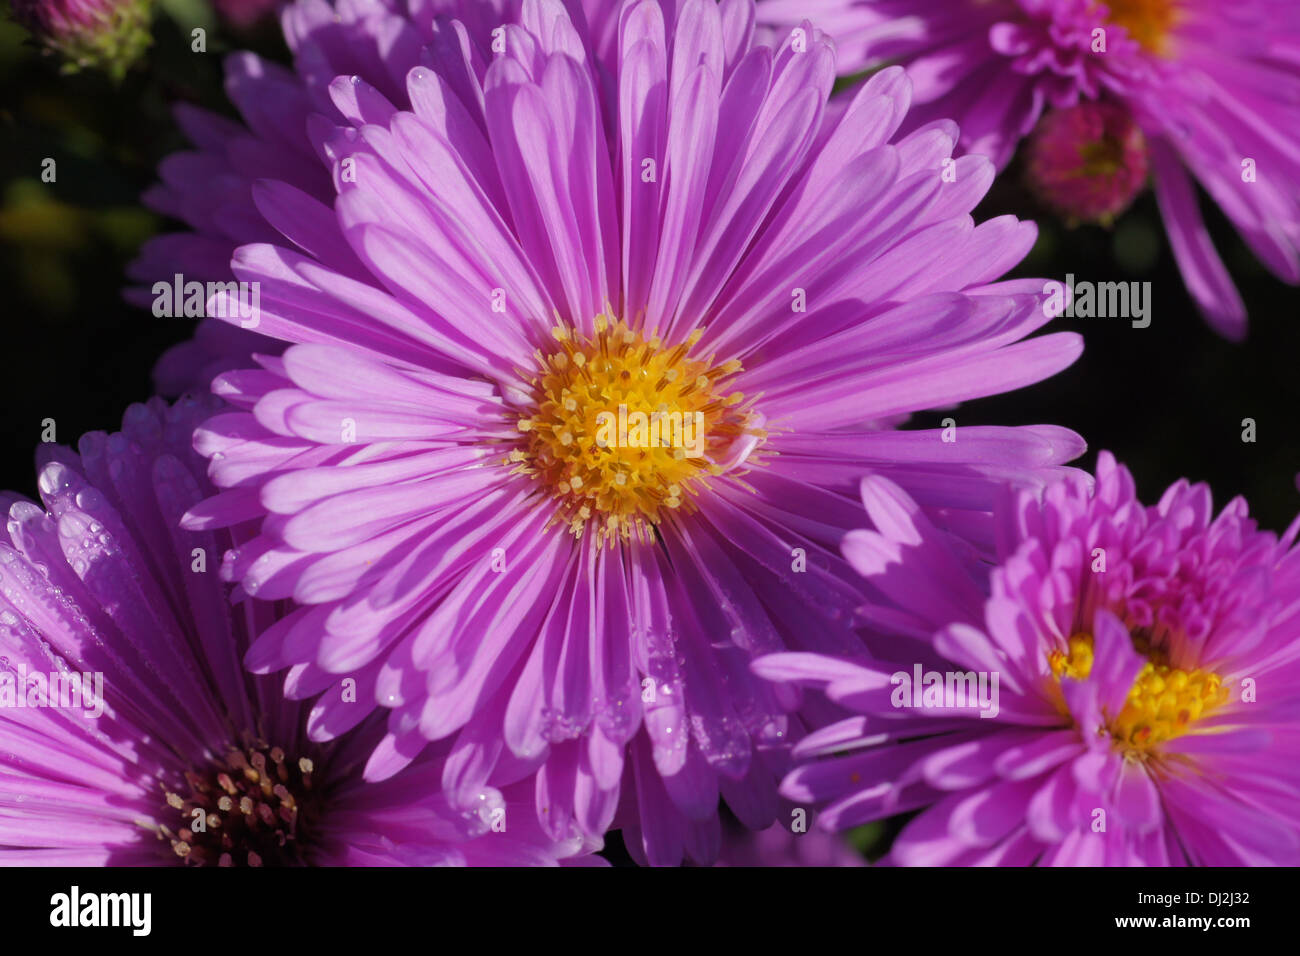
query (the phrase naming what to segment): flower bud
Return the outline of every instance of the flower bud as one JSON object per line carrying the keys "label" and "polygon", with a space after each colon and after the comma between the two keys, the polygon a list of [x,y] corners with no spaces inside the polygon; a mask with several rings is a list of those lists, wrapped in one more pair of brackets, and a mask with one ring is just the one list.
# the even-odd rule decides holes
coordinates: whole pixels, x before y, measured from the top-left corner
{"label": "flower bud", "polygon": [[1108,225],[1129,206],[1145,184],[1148,168],[1146,141],[1140,129],[1126,110],[1109,103],[1085,102],[1071,108],[1053,111],[1045,115],[1031,135],[1027,148],[1026,173],[1030,187],[1044,203],[1069,221],[1098,223]]}
{"label": "flower bud", "polygon": [[151,43],[149,28],[152,10],[150,0],[11,0],[14,17],[48,48],[58,53],[65,61],[64,72],[73,72],[86,67],[102,68],[119,79]]}

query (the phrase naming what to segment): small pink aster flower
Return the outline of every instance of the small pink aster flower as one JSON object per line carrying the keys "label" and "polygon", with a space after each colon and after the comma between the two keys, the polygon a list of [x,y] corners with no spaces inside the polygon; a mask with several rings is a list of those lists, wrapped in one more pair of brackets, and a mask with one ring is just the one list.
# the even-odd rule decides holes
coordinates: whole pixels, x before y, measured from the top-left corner
{"label": "small pink aster flower", "polygon": [[1000,169],[1049,110],[1070,109],[1083,101],[1103,101],[1125,111],[1146,137],[1154,186],[1174,253],[1191,295],[1215,330],[1234,340],[1245,335],[1245,308],[1206,231],[1193,182],[1199,182],[1270,271],[1289,284],[1300,284],[1300,101],[1300,6],[1280,0],[1111,0],[775,0],[765,0],[758,6],[763,23],[787,30],[806,17],[836,38],[842,73],[890,63],[905,65],[916,87],[912,124],[950,116],[962,127],[962,149],[991,156]]}
{"label": "small pink aster flower", "polygon": [[874,528],[846,536],[843,551],[876,592],[864,611],[876,629],[872,656],[773,655],[756,661],[755,670],[771,679],[816,688],[853,715],[822,726],[799,742],[795,754],[804,761],[781,786],[784,797],[825,806],[817,823],[833,831],[897,813],[918,812],[893,844],[892,862],[913,865],[1295,865],[1300,858],[1300,728],[1300,549],[1294,548],[1300,517],[1281,538],[1257,529],[1240,498],[1214,516],[1208,487],[1179,481],[1152,507],[1138,502],[1129,473],[1103,452],[1094,482],[1071,476],[1037,494],[1008,495],[993,514],[998,555],[994,567],[970,561],[968,546],[932,525],[910,497],[886,478],[868,477],[861,491]]}

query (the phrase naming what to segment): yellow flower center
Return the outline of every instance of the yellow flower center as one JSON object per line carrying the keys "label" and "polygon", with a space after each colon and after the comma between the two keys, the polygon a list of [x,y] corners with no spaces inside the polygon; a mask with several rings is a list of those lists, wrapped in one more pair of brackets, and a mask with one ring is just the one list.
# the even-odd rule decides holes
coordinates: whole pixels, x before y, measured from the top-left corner
{"label": "yellow flower center", "polygon": [[1168,35],[1176,18],[1176,0],[1104,0],[1109,10],[1109,22],[1124,28],[1131,37],[1145,49],[1157,55],[1164,54]]}
{"label": "yellow flower center", "polygon": [[[1118,715],[1106,715],[1109,731],[1117,746],[1127,754],[1139,757],[1166,741],[1186,733],[1197,720],[1227,702],[1230,691],[1219,674],[1199,669],[1189,670],[1174,668],[1159,660],[1148,660],[1136,678]],[[1082,632],[1069,638],[1066,651],[1056,650],[1049,655],[1048,662],[1055,680],[1086,680],[1090,674],[1093,662],[1093,636]]]}
{"label": "yellow flower center", "polygon": [[742,369],[738,360],[715,365],[712,358],[694,358],[689,353],[702,334],[698,330],[682,343],[669,348],[656,336],[648,339],[619,320],[602,314],[595,319],[595,334],[590,337],[561,326],[552,330],[559,349],[549,354],[536,352],[539,370],[532,382],[536,408],[517,422],[525,443],[509,455],[517,470],[542,482],[560,504],[555,521],[565,523],[576,537],[591,523],[605,545],[615,540],[648,542],[666,513],[694,508],[692,500],[710,477],[723,473],[731,445],[744,434],[762,438],[763,432],[750,426],[750,412],[741,392],[727,392],[726,382]]}
{"label": "yellow flower center", "polygon": [[1090,673],[1093,661],[1093,635],[1080,633],[1073,636],[1067,642],[1068,651],[1053,650],[1049,656],[1049,666],[1058,681],[1063,677],[1079,681],[1087,679]]}

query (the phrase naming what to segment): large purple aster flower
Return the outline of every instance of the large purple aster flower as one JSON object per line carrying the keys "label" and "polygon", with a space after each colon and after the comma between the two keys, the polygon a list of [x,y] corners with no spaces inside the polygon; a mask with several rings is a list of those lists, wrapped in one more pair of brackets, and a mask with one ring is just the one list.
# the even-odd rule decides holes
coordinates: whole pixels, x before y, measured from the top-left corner
{"label": "large purple aster flower", "polygon": [[276,620],[273,604],[245,604],[231,611],[226,587],[205,560],[221,554],[227,534],[177,530],[180,515],[211,490],[189,442],[195,426],[220,403],[185,399],[172,408],[158,400],[128,410],[121,433],[84,435],[78,453],[45,445],[39,483],[44,506],[7,494],[11,545],[0,545],[0,752],[0,865],[194,864],[233,865],[552,864],[583,849],[577,842],[559,846],[541,832],[530,809],[531,780],[481,790],[476,807],[452,806],[436,792],[442,769],[437,753],[384,784],[364,784],[359,771],[379,729],[368,725],[326,746],[307,739],[303,728],[304,706],[284,697],[275,681],[248,676],[239,665],[250,632]]}
{"label": "large purple aster flower", "polygon": [[[469,799],[502,761],[537,766],[537,815],[556,840],[627,826],[631,851],[654,863],[711,859],[719,841],[718,794],[751,828],[773,821],[789,703],[747,671],[756,651],[850,648],[861,582],[838,553],[839,536],[856,522],[853,475],[879,468],[913,491],[940,524],[975,532],[1003,480],[1034,482],[1082,449],[1076,435],[1054,428],[894,431],[911,412],[1023,386],[1068,365],[1081,347],[1072,334],[1021,340],[1045,321],[1036,281],[995,283],[1033,244],[1034,227],[1004,217],[975,227],[969,214],[994,174],[985,158],[950,159],[956,128],[940,122],[891,143],[910,96],[901,70],[884,71],[832,116],[825,107],[835,74],[831,45],[817,33],[776,50],[753,45],[751,3],[685,2],[675,23],[651,0],[623,8],[611,74],[560,3],[528,0],[517,23],[483,34],[437,19],[418,67],[395,73],[391,61],[307,87],[330,98],[308,122],[311,176],[332,175],[336,196],[320,198],[284,181],[259,181],[253,196],[278,240],[239,247],[232,271],[261,289],[261,332],[298,344],[214,385],[239,410],[213,418],[195,437],[223,493],[189,512],[191,529],[260,521],[260,534],[230,554],[223,571],[250,596],[305,605],[262,634],[246,660],[259,673],[290,667],[300,686],[324,689],[309,730],[325,740],[362,718],[339,702],[338,681],[353,679],[371,704],[390,708],[389,732],[366,768],[370,779],[389,777],[433,741],[451,742],[444,783],[452,799]],[[300,85],[252,80],[243,95],[271,129],[290,128],[305,97]],[[310,80],[343,65],[320,37],[297,52]],[[324,14],[305,3],[286,22]]]}
{"label": "large purple aster flower", "polygon": [[[1228,4],[1210,0],[900,0],[769,0],[760,4],[760,16],[769,23],[791,25],[807,17],[836,38],[844,72],[889,62],[902,62],[912,77],[916,102],[912,123],[947,115],[960,123],[963,149],[992,156],[1000,168],[1009,161],[1019,140],[1033,130],[1046,110],[1086,109],[1087,100],[1120,106],[1145,137],[1153,183],[1173,249],[1189,291],[1211,324],[1226,337],[1238,338],[1245,333],[1245,308],[1204,227],[1193,182],[1199,181],[1264,264],[1287,283],[1300,283],[1300,90],[1300,6],[1277,0],[1249,0]],[[1075,174],[1126,185],[1130,192],[1116,195],[1102,209],[1122,208],[1142,180],[1125,174],[1148,163],[1132,163],[1130,135],[1088,120],[1069,122],[1080,134],[1073,148],[1080,160]],[[1069,205],[1074,189],[1067,183],[1055,191],[1052,206]],[[1060,122],[1044,133],[1059,139]],[[1089,203],[1071,212],[1080,215],[1095,204]]]}
{"label": "large purple aster flower", "polygon": [[1138,502],[1130,474],[1103,453],[1095,482],[1069,477],[1039,495],[1009,496],[995,513],[999,556],[993,571],[973,564],[897,485],[877,475],[863,480],[863,496],[875,530],[856,530],[845,539],[844,552],[876,591],[868,611],[883,641],[870,659],[782,653],[761,659],[754,668],[771,679],[816,687],[853,715],[826,725],[800,742],[797,755],[810,761],[789,774],[781,789],[788,799],[825,804],[819,825],[835,830],[892,814],[921,810],[896,839],[891,860],[905,864],[1210,865],[1295,864],[1300,857],[1300,682],[1300,518],[1281,537],[1257,529],[1239,498],[1214,517],[1208,487],[1178,482],[1151,508]]}

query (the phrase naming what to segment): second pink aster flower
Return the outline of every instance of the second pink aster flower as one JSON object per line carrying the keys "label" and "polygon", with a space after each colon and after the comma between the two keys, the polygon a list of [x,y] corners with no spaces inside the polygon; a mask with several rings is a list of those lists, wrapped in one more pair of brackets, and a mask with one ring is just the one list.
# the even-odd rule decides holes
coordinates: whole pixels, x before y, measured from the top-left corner
{"label": "second pink aster flower", "polygon": [[[961,125],[963,149],[991,156],[1000,168],[1008,164],[1020,140],[1035,131],[1040,162],[1046,149],[1061,155],[1064,131],[1071,130],[1078,154],[1115,153],[1097,172],[1108,191],[1123,188],[1098,210],[1103,217],[1126,205],[1141,187],[1147,164],[1173,251],[1192,298],[1215,329],[1233,339],[1246,334],[1246,310],[1202,219],[1195,183],[1199,183],[1238,230],[1246,244],[1271,272],[1292,285],[1300,283],[1300,72],[1300,6],[1285,0],[978,0],[766,0],[758,5],[763,22],[787,29],[806,17],[835,37],[845,74],[891,62],[906,66],[915,86],[914,124],[949,116]],[[1096,206],[1077,193],[1097,189],[1097,183],[1049,180],[1034,180],[1054,206],[1079,219]],[[1126,114],[1127,121],[1093,126],[1095,102]],[[1063,121],[1053,117],[1052,110],[1083,114]],[[1034,131],[1042,120],[1051,128]]]}

